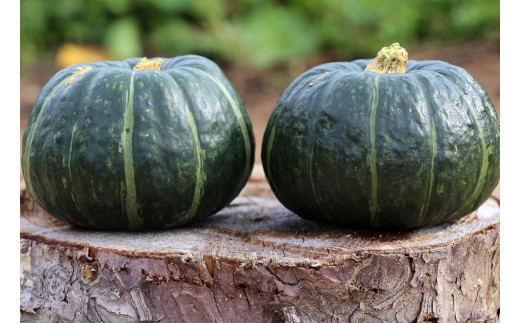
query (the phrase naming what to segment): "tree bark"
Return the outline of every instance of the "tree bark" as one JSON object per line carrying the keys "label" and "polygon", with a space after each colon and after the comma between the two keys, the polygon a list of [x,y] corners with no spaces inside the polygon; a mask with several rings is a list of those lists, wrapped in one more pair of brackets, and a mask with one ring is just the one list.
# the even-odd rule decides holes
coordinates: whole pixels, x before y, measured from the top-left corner
{"label": "tree bark", "polygon": [[355,230],[304,220],[284,208],[275,198],[260,174],[253,177],[239,197],[218,214],[185,228],[155,232],[108,232],[79,229],[50,217],[32,201],[25,190],[21,190],[21,288],[20,299],[21,321],[26,322],[363,322],[497,322],[499,317],[499,204],[491,198],[478,211],[455,222],[406,232],[380,232]]}

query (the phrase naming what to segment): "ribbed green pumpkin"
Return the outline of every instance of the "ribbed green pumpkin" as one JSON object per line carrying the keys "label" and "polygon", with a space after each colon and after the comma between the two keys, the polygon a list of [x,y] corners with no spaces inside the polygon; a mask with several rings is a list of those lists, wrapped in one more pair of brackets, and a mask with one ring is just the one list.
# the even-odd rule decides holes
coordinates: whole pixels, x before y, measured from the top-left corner
{"label": "ribbed green pumpkin", "polygon": [[313,68],[294,80],[281,97],[269,121],[263,138],[262,161],[268,181],[279,200],[289,209],[304,218],[337,223],[350,226],[386,229],[406,229],[420,227],[457,219],[475,210],[489,197],[499,180],[499,122],[492,103],[484,90],[470,74],[462,68],[440,61],[409,61],[405,73],[396,72],[393,68],[406,66],[407,54],[404,61],[399,61],[395,46],[382,50],[372,65],[387,68],[386,73],[365,71],[371,60],[328,63]]}
{"label": "ribbed green pumpkin", "polygon": [[210,60],[199,56],[190,55],[167,59],[158,58],[151,60],[136,58],[119,61],[106,61],[76,65],[58,72],[43,88],[32,111],[23,139],[22,169],[27,188],[34,199],[41,207],[56,218],[79,226],[98,229],[131,230],[161,229],[182,226],[216,213],[238,195],[250,176],[254,159],[254,139],[250,120],[239,96],[218,66]]}

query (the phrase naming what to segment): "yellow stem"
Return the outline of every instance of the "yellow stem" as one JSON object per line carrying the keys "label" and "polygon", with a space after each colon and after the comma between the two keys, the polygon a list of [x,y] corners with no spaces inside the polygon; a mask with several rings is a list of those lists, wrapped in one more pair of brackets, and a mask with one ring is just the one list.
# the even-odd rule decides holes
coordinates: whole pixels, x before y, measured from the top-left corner
{"label": "yellow stem", "polygon": [[139,63],[135,65],[133,69],[134,71],[151,69],[152,70],[160,70],[161,67],[164,62],[162,59],[149,60],[145,57],[143,57]]}
{"label": "yellow stem", "polygon": [[376,57],[368,65],[365,70],[379,74],[388,73],[406,73],[406,67],[408,60],[408,54],[406,50],[397,43],[395,43],[387,47],[382,48],[378,53]]}

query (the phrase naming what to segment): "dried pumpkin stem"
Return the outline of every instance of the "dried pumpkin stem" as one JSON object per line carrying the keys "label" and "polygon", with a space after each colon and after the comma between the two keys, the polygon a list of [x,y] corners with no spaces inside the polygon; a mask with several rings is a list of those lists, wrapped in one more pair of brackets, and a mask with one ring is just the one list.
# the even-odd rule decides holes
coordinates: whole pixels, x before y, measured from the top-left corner
{"label": "dried pumpkin stem", "polygon": [[161,59],[149,60],[145,57],[143,57],[140,62],[136,64],[133,68],[133,70],[137,71],[138,70],[160,70],[161,67],[164,62],[165,61]]}
{"label": "dried pumpkin stem", "polygon": [[382,48],[378,53],[376,57],[368,65],[365,70],[379,74],[388,73],[406,73],[406,67],[408,60],[408,54],[406,50],[397,43],[395,43],[387,47]]}

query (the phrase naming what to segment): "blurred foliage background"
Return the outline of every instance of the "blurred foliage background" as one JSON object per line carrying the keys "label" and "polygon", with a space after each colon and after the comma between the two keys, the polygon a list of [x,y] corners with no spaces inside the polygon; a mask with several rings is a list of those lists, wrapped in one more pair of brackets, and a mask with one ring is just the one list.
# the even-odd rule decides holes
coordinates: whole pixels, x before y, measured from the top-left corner
{"label": "blurred foliage background", "polygon": [[397,41],[410,47],[426,44],[445,44],[466,40],[499,43],[499,0],[412,0],[390,1],[366,0],[114,0],[20,0],[21,19],[20,38],[22,70],[42,61],[58,60],[58,65],[68,65],[76,62],[104,59],[119,59],[138,56],[157,56],[170,57],[191,53],[203,55],[223,64],[259,68],[270,68],[297,59],[304,59],[325,53],[340,60],[348,60],[360,57],[373,57],[380,48]]}
{"label": "blurred foliage background", "polygon": [[411,59],[440,59],[465,68],[479,80],[489,94],[500,116],[500,66],[499,62],[500,22],[500,0],[404,0],[396,1],[374,0],[20,0],[20,51],[21,55],[20,128],[22,137],[32,108],[41,89],[56,71],[72,64],[109,59],[118,60],[130,57],[171,57],[187,54],[199,54],[212,59],[220,65],[243,100],[252,121],[256,142],[255,162],[260,163],[261,140],[271,112],[285,89],[293,79],[306,70],[321,63],[374,57],[379,49],[397,41],[409,51]]}

